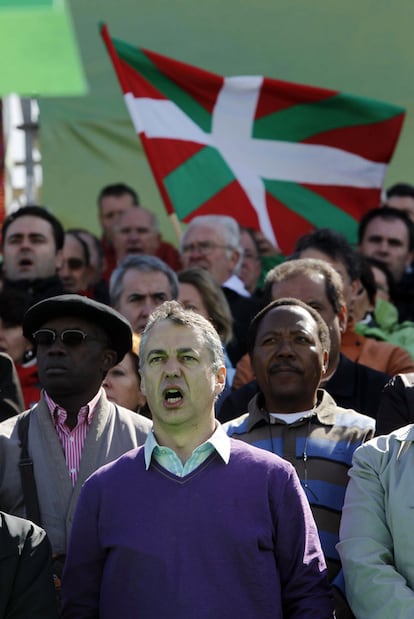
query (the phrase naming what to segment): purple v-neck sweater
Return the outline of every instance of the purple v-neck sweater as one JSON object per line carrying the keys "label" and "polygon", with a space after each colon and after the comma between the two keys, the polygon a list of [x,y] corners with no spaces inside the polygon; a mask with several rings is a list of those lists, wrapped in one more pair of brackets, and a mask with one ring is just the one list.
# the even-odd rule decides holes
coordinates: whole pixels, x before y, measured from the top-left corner
{"label": "purple v-neck sweater", "polygon": [[135,619],[235,619],[324,619],[332,616],[331,594],[325,575],[325,565],[312,515],[293,467],[278,457],[232,439],[230,460],[227,466],[216,452],[194,471],[183,478],[176,477],[153,461],[149,470],[145,470],[143,448],[129,452],[115,462],[100,469],[87,481],[82,491],[73,525],[63,584],[64,618]]}

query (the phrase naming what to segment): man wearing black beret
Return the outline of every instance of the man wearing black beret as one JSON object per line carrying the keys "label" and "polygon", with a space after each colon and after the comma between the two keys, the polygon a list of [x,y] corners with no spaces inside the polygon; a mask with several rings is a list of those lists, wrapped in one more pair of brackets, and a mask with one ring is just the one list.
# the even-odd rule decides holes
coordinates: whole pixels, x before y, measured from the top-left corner
{"label": "man wearing black beret", "polygon": [[[36,345],[39,377],[43,389],[40,401],[29,410],[0,424],[0,509],[18,516],[28,517],[44,528],[50,539],[54,556],[65,556],[74,511],[80,490],[85,480],[99,467],[115,459],[127,451],[144,443],[152,423],[144,417],[108,401],[101,385],[108,370],[120,361],[132,347],[132,332],[128,321],[114,309],[85,297],[77,295],[62,295],[43,300],[31,307],[25,314],[23,325],[24,336]],[[21,466],[21,457],[27,458]]]}

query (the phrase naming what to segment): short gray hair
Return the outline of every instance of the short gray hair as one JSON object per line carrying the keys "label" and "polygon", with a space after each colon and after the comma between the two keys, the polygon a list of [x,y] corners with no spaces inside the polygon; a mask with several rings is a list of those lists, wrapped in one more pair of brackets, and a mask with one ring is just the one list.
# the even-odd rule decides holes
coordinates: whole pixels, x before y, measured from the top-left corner
{"label": "short gray hair", "polygon": [[156,325],[163,321],[169,321],[174,324],[195,329],[200,333],[207,349],[209,350],[212,360],[212,372],[216,372],[221,367],[225,366],[225,362],[222,343],[218,334],[212,323],[199,314],[191,310],[185,310],[177,301],[166,301],[152,312],[148,320],[145,328],[141,336],[139,355],[140,363],[140,368],[142,368],[145,362],[144,351],[149,334]]}
{"label": "short gray hair", "polygon": [[181,254],[187,233],[198,225],[213,227],[222,238],[225,245],[229,246],[230,249],[226,250],[226,253],[230,259],[230,251],[236,251],[241,255],[233,273],[237,273],[241,265],[243,250],[240,239],[240,228],[238,223],[233,217],[224,215],[200,215],[191,220],[181,239],[180,248]]}
{"label": "short gray hair", "polygon": [[143,255],[130,255],[125,257],[113,272],[110,279],[110,300],[113,307],[118,308],[122,291],[124,277],[127,271],[131,270],[135,270],[139,272],[159,272],[164,273],[168,280],[172,299],[178,299],[179,288],[178,279],[176,273],[163,261],[155,256]]}

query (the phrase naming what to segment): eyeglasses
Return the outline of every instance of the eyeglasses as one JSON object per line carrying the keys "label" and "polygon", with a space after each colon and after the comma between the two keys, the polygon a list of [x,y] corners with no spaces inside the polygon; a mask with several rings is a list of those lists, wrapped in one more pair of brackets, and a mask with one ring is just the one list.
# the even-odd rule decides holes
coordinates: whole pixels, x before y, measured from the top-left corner
{"label": "eyeglasses", "polygon": [[46,328],[35,331],[32,335],[32,339],[35,345],[49,347],[55,342],[57,338],[66,346],[71,347],[75,347],[80,345],[87,339],[93,341],[100,341],[99,338],[95,338],[79,329],[69,329],[63,330],[59,335],[56,331]]}
{"label": "eyeglasses", "polygon": [[73,257],[63,261],[63,264],[66,264],[69,269],[72,270],[79,270],[85,266],[85,262],[82,259]]}
{"label": "eyeglasses", "polygon": [[197,243],[192,243],[185,245],[183,245],[182,250],[182,254],[187,254],[195,252],[205,255],[209,255],[216,249],[228,249],[232,250],[233,248],[231,246],[217,243],[209,241],[202,241]]}

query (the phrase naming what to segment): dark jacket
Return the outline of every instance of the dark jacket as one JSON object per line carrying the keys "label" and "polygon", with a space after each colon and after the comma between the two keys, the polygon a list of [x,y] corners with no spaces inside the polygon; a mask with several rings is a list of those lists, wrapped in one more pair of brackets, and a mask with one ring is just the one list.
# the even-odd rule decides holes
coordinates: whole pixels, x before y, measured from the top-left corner
{"label": "dark jacket", "polygon": [[21,387],[13,361],[6,353],[0,353],[0,421],[3,421],[8,418],[14,416],[23,411],[25,409]]}
{"label": "dark jacket", "polygon": [[356,411],[371,417],[377,419],[379,404],[382,391],[387,382],[390,380],[391,376],[385,373],[375,370],[364,365],[350,360],[345,355],[341,354],[338,367],[334,375],[323,386],[334,399],[338,406],[345,408],[352,408]]}
{"label": "dark jacket", "polygon": [[414,321],[414,271],[412,270],[409,272],[404,274],[399,283],[398,281],[396,295],[394,301],[399,313],[399,322],[401,323],[405,321]]}
{"label": "dark jacket", "polygon": [[0,618],[5,619],[57,619],[57,610],[51,563],[51,552],[49,543],[44,531],[29,521],[5,514],[0,511]]}
{"label": "dark jacket", "polygon": [[[341,354],[339,363],[335,373],[322,387],[333,397],[337,405],[343,408],[351,408],[358,412],[376,419],[382,390],[385,385],[389,380],[390,376],[353,361]],[[233,419],[247,411],[248,402],[259,389],[256,380],[251,382],[234,391],[221,403],[220,410],[216,412],[218,419],[223,422]]]}
{"label": "dark jacket", "polygon": [[16,289],[25,291],[31,298],[32,305],[44,299],[63,294],[66,292],[58,275],[55,275],[50,277],[31,280],[26,279],[16,280],[12,280],[5,278],[3,282],[3,289]]}
{"label": "dark jacket", "polygon": [[405,426],[414,422],[414,373],[395,375],[386,385],[381,395],[378,412],[376,431],[376,435],[388,434],[399,428]]}
{"label": "dark jacket", "polygon": [[246,335],[252,319],[261,308],[261,303],[258,299],[250,297],[244,297],[233,290],[226,287],[222,287],[223,292],[228,302],[233,319],[233,337],[226,347],[228,355],[234,367],[242,356],[247,352],[246,343]]}

